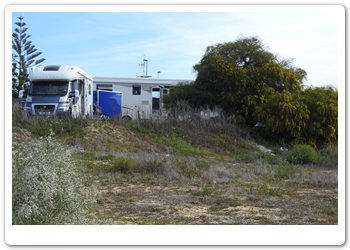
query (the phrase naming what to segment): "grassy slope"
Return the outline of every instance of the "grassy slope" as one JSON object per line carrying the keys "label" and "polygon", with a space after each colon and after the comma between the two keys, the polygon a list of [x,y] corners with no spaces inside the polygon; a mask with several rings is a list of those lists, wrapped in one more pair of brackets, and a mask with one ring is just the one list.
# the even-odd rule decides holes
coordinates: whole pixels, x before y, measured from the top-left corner
{"label": "grassy slope", "polygon": [[92,213],[115,224],[338,224],[337,173],[336,148],[320,150],[323,155],[319,155],[308,165],[295,165],[287,162],[287,154],[278,151],[276,156],[261,152],[250,140],[248,131],[223,121],[219,125],[212,123],[189,123],[177,121],[132,121],[128,123],[117,121],[46,119],[13,119],[13,135],[22,140],[31,136],[43,136],[51,130],[70,145],[74,155],[81,163],[83,171],[90,176],[91,184],[95,185],[100,192]]}

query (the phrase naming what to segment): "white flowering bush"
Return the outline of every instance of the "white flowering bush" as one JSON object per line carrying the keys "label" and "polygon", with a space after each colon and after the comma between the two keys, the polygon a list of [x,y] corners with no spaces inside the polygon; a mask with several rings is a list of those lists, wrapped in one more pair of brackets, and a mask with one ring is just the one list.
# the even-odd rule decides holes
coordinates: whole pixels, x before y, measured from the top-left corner
{"label": "white flowering bush", "polygon": [[58,140],[52,137],[53,133],[47,137],[24,142],[17,142],[14,139],[13,148],[12,181],[12,218],[13,224],[27,224],[36,225],[40,224],[45,225],[76,224],[83,225],[92,223],[86,215],[89,208],[94,202],[94,194],[93,189],[84,185],[84,178],[77,168],[75,163],[67,146]]}

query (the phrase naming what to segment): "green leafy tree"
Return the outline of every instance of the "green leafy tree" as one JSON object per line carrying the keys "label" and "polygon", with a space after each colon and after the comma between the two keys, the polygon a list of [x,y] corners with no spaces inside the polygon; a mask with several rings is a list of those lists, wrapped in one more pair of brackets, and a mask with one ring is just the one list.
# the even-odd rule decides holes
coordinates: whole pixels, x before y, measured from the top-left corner
{"label": "green leafy tree", "polygon": [[[187,91],[186,96],[193,105],[198,105],[211,108],[215,106],[220,106],[227,115],[234,115],[240,120],[244,119],[247,124],[253,126],[255,123],[253,118],[254,108],[259,105],[267,101],[270,95],[276,92],[301,90],[303,81],[306,77],[306,72],[302,69],[293,67],[291,59],[287,60],[280,59],[279,56],[272,53],[267,50],[267,46],[257,37],[239,37],[236,41],[208,46],[204,55],[200,62],[194,66],[194,71],[197,72],[197,77],[192,87],[185,87],[189,90],[196,90],[192,92]],[[171,91],[173,100],[184,98],[180,91]]]}
{"label": "green leafy tree", "polygon": [[310,118],[308,122],[308,127],[307,132],[308,136],[309,144],[316,146],[317,145],[327,144],[338,140],[338,90],[332,87],[328,86],[326,87],[310,87],[305,89],[303,93],[302,101],[306,104],[310,112]]}
{"label": "green leafy tree", "polygon": [[296,91],[290,92],[285,90],[281,93],[277,92],[271,95],[265,103],[261,104],[255,108],[254,116],[255,120],[264,124],[264,131],[270,137],[279,139],[281,144],[283,142],[290,144],[309,144],[315,148],[337,141],[338,135],[338,93],[336,89],[331,87],[309,87],[301,91]]}
{"label": "green leafy tree", "polygon": [[199,106],[203,103],[202,99],[204,99],[203,94],[200,90],[196,89],[192,82],[180,82],[176,87],[172,88],[170,92],[171,94],[164,96],[163,103],[165,104],[166,108],[166,109],[170,109],[176,106],[179,100],[180,101],[184,101],[193,107]]}
{"label": "green leafy tree", "polygon": [[282,93],[276,92],[271,95],[266,102],[256,106],[254,114],[255,120],[264,124],[264,129],[268,136],[274,138],[279,138],[280,144],[287,143],[296,144],[307,143],[308,138],[307,133],[307,127],[310,116],[310,112],[305,104],[301,100],[301,96],[300,91],[289,92],[289,91],[283,89]]}
{"label": "green leafy tree", "polygon": [[35,59],[43,53],[41,52],[37,52],[37,50],[31,41],[27,40],[32,36],[26,34],[27,30],[25,21],[23,22],[24,17],[18,17],[19,22],[15,22],[16,27],[12,35],[12,47],[13,51],[12,58],[12,97],[18,97],[19,91],[23,89],[25,93],[27,91],[27,87],[25,83],[28,79],[28,75],[27,70],[28,68],[39,64],[45,60],[45,58]]}

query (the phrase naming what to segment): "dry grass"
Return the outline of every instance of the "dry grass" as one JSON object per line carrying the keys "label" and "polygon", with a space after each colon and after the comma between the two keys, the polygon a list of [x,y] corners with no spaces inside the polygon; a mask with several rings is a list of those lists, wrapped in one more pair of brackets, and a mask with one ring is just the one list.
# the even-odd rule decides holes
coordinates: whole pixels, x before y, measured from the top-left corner
{"label": "dry grass", "polygon": [[[331,225],[338,224],[338,174],[333,162],[325,166],[314,163],[307,165],[293,165],[279,159],[282,155],[270,158],[250,142],[246,132],[233,133],[225,124],[221,124],[219,133],[212,125],[207,124],[202,128],[207,134],[189,134],[199,125],[183,124],[181,122],[151,121],[125,123],[121,121],[88,121],[87,125],[80,128],[78,136],[65,135],[72,146],[70,149],[83,166],[83,171],[90,179],[89,185],[95,185],[99,192],[95,206],[90,212],[102,220],[107,220],[112,224],[149,224],[204,225],[208,224],[267,225],[297,225],[302,224]],[[14,134],[23,138],[35,135],[16,123]],[[229,134],[229,142],[225,141],[225,133]]]}

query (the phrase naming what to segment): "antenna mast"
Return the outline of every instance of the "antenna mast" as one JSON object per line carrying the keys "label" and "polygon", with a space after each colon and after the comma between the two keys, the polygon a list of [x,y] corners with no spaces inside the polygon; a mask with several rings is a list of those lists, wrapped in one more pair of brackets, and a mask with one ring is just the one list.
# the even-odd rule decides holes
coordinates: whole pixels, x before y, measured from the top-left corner
{"label": "antenna mast", "polygon": [[142,62],[137,65],[141,67],[143,68],[143,76],[145,76],[145,61]]}
{"label": "antenna mast", "polygon": [[[143,76],[141,77],[147,77],[145,78],[150,77],[151,77],[153,76],[149,76],[147,75],[148,61],[149,60],[145,59],[145,54],[143,57],[143,61],[137,65],[140,66],[143,68]],[[145,66],[146,68],[146,76],[145,73]]]}

